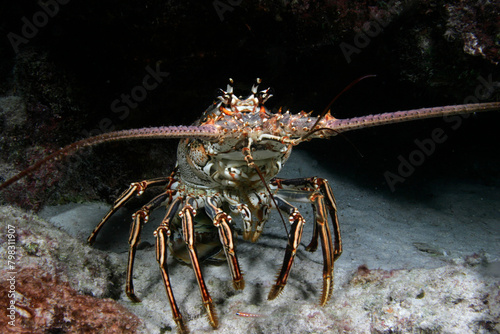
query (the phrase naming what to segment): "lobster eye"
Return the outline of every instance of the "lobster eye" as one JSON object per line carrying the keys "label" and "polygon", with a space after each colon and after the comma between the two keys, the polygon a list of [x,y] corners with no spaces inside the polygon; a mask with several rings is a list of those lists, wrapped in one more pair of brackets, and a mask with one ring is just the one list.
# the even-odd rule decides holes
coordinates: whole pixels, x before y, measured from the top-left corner
{"label": "lobster eye", "polygon": [[232,92],[227,92],[222,89],[218,88],[220,89],[216,90],[216,93],[218,100],[223,101],[221,102],[225,104],[223,105],[229,105],[231,101],[232,97]]}
{"label": "lobster eye", "polygon": [[214,94],[216,97],[220,97],[225,95],[226,93],[223,89],[219,88],[215,90]]}
{"label": "lobster eye", "polygon": [[257,95],[259,100],[259,104],[263,104],[273,95],[274,91],[274,89],[272,88],[268,88],[268,89],[260,91]]}
{"label": "lobster eye", "polygon": [[264,95],[265,94],[266,96],[271,95],[275,94],[274,93],[274,88],[270,87],[268,88],[267,89],[260,92],[260,94]]}

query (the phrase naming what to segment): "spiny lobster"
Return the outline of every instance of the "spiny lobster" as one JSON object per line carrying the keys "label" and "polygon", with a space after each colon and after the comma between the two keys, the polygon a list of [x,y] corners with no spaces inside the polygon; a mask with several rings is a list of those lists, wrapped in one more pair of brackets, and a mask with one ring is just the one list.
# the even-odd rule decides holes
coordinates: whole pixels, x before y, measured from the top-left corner
{"label": "spiny lobster", "polygon": [[[290,202],[307,202],[312,204],[314,220],[313,237],[306,250],[314,252],[321,243],[323,260],[323,288],[319,305],[324,306],[332,296],[334,263],[343,251],[335,198],[327,180],[315,177],[295,179],[284,179],[276,177],[296,145],[314,138],[327,138],[346,131],[405,121],[458,114],[500,110],[500,102],[426,108],[345,119],[337,119],[325,112],[318,118],[304,112],[293,114],[286,112],[271,113],[263,104],[272,96],[270,89],[258,91],[259,78],[257,84],[252,87],[251,95],[244,99],[233,94],[232,81],[214,104],[205,111],[200,119],[190,126],[171,126],[135,129],[106,133],[78,141],[55,152],[0,185],[1,190],[49,162],[72,154],[82,148],[112,141],[157,138],[178,138],[177,165],[169,176],[132,183],[119,197],[88,238],[88,242],[92,244],[103,226],[113,214],[135,195],[139,196],[150,187],[163,187],[164,191],[134,213],[129,240],[129,253],[126,280],[126,293],[132,301],[139,302],[133,287],[133,264],[143,225],[148,221],[151,210],[166,205],[166,213],[156,232],[156,255],[174,319],[180,332],[185,333],[189,331],[175,300],[167,265],[167,249],[171,250],[174,256],[192,265],[211,327],[218,328],[217,315],[200,268],[200,260],[226,258],[230,269],[234,289],[243,289],[245,285],[235,249],[236,228],[228,211],[240,216],[243,223],[242,235],[245,240],[257,241],[269,216],[269,209],[274,208],[288,216],[290,230],[282,267],[268,295],[269,300],[276,298],[285,287],[301,238],[305,219]],[[333,242],[328,220],[329,215],[333,225]]]}

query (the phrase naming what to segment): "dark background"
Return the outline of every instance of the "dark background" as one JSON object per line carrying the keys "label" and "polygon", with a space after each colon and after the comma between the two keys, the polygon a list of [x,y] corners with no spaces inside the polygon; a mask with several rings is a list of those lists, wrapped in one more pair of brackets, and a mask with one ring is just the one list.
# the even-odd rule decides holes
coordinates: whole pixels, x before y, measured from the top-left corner
{"label": "dark background", "polygon": [[[377,74],[376,78],[366,79],[344,94],[332,107],[332,114],[339,119],[407,109],[462,103],[477,90],[479,76],[500,82],[500,7],[499,3],[481,4],[471,1],[407,1],[396,7],[394,2],[370,1],[65,1],[54,2],[59,5],[59,11],[16,51],[7,37],[13,33],[22,36],[23,25],[43,8],[35,1],[13,1],[0,3],[0,93],[3,97],[0,118],[1,178],[5,179],[53,150],[85,137],[85,133],[97,129],[102,119],[109,119],[115,130],[150,126],[190,124],[213,102],[217,88],[225,88],[229,77],[234,78],[236,92],[245,96],[257,77],[263,78],[262,87],[273,87],[275,94],[267,104],[270,109],[285,107],[296,113],[302,110],[320,113],[335,95],[352,81],[367,74]],[[454,132],[441,118],[349,132],[331,140],[315,141],[299,146],[313,153],[321,164],[338,171],[342,176],[390,196],[433,196],[417,191],[439,179],[463,179],[494,186],[499,186],[498,130],[499,112],[473,115]],[[107,144],[83,151],[75,158],[56,165],[51,164],[3,193],[4,199],[36,210],[44,204],[95,199],[110,201],[131,182],[168,174],[175,161],[176,141],[155,140]],[[414,140],[429,138],[432,130],[443,127],[449,138],[403,183],[399,183],[394,194],[385,183],[384,171],[397,172],[399,154],[406,158],[416,148]],[[148,66],[170,74],[123,120],[111,109],[111,103],[142,83]],[[354,47],[357,34],[372,20],[375,14],[389,23],[348,61],[339,46],[348,44]],[[25,106],[17,115],[8,112],[12,95]],[[500,101],[500,87],[496,85],[485,101]]]}

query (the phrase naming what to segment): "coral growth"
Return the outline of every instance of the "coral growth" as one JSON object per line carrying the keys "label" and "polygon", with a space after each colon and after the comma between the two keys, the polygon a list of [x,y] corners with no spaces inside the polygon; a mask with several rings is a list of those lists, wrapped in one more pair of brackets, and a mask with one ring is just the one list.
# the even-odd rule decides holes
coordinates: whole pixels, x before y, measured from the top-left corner
{"label": "coral growth", "polygon": [[[40,268],[25,268],[15,273],[15,311],[14,326],[8,324],[11,320],[4,316],[0,318],[0,327],[4,328],[9,333],[135,333],[140,325],[140,320],[117,302],[110,299],[100,300],[90,296],[80,294],[67,283]],[[9,283],[8,279],[11,275],[4,271],[0,273],[0,288],[4,291],[9,291]],[[1,294],[0,299],[1,305],[9,305],[10,301],[7,294]]]}
{"label": "coral growth", "polygon": [[32,215],[27,214],[16,208],[4,206],[0,208],[0,226],[2,233],[0,244],[1,259],[6,265],[0,272],[0,289],[5,292],[0,297],[0,305],[14,304],[13,319],[5,316],[0,317],[0,327],[14,333],[135,333],[141,328],[142,322],[134,315],[109,297],[115,297],[120,286],[115,279],[112,256],[94,250]]}
{"label": "coral growth", "polygon": [[449,14],[445,36],[451,40],[458,38],[463,41],[463,50],[467,53],[473,55],[479,55],[497,65],[500,61],[500,22],[498,18],[500,14],[500,4],[496,1],[489,2],[461,0],[453,3],[447,4],[446,8]]}

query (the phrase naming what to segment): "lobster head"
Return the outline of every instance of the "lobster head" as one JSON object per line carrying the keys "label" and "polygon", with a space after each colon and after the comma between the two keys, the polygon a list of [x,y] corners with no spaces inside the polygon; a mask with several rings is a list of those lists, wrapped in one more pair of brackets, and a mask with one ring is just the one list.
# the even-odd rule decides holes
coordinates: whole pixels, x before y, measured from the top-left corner
{"label": "lobster head", "polygon": [[258,86],[261,82],[261,78],[257,78],[256,83],[251,90],[252,94],[245,99],[244,100],[239,98],[234,95],[232,86],[233,80],[229,78],[229,83],[227,87],[227,91],[220,89],[220,95],[218,98],[222,104],[222,110],[225,114],[230,115],[237,113],[244,113],[260,111],[266,101],[272,96],[271,92],[271,88],[258,92]]}

